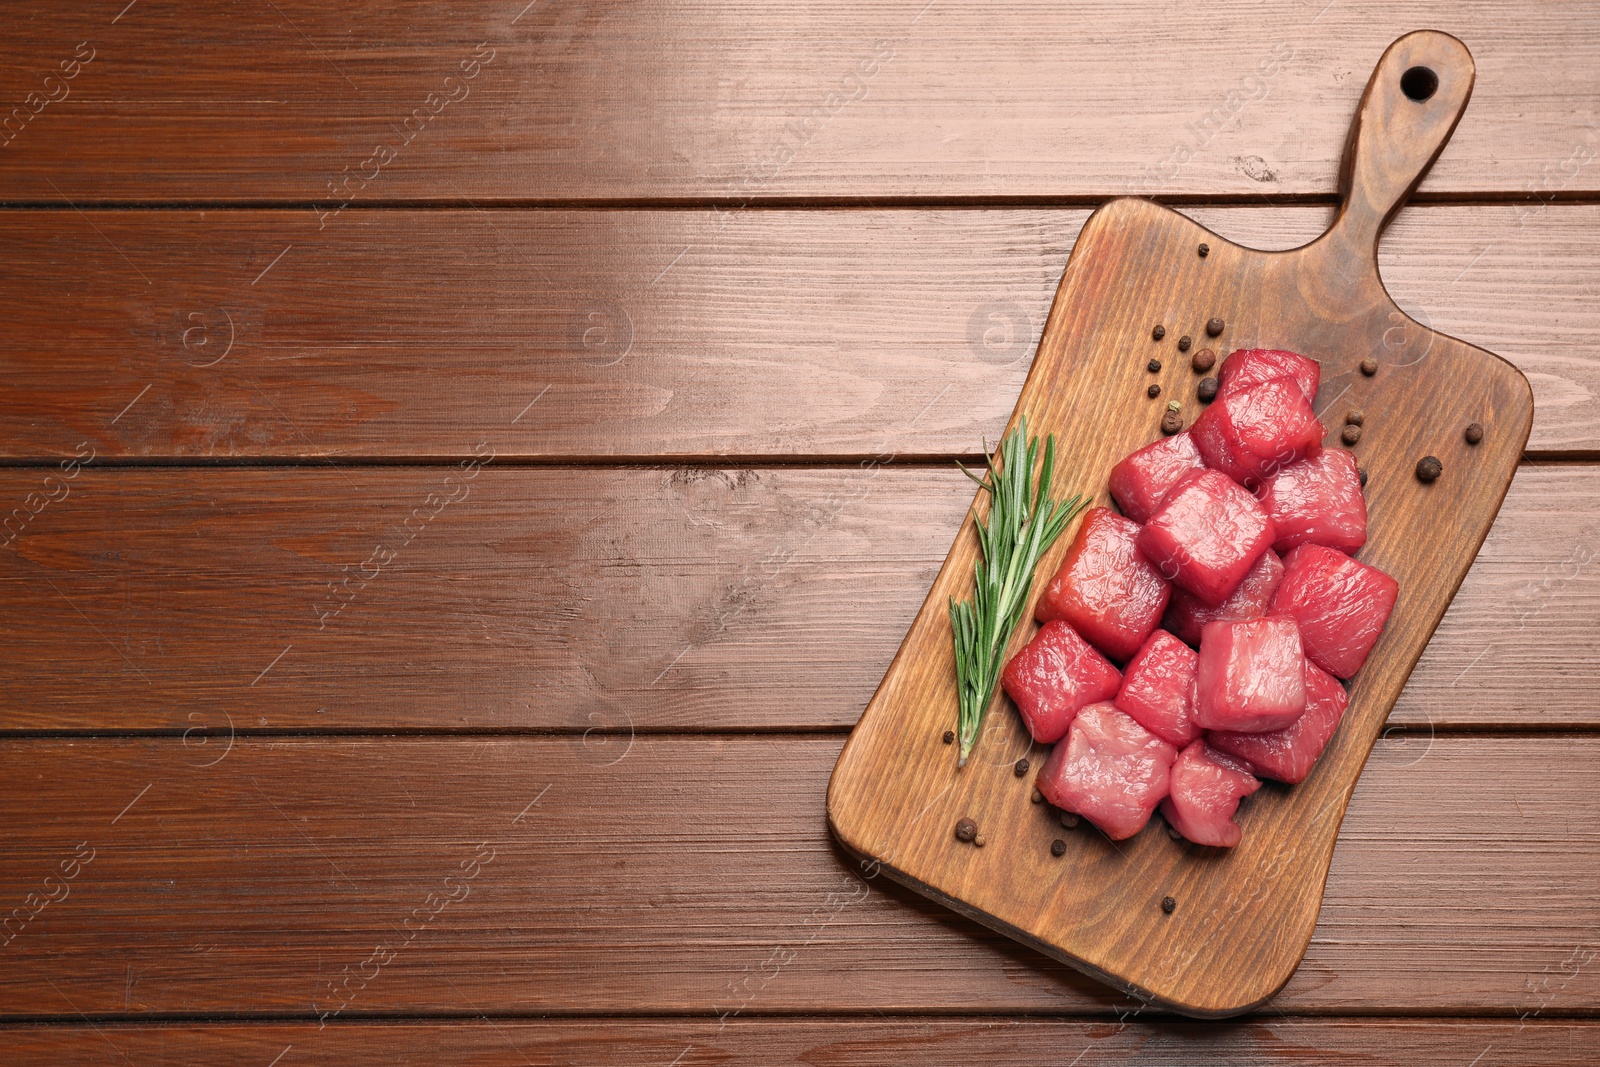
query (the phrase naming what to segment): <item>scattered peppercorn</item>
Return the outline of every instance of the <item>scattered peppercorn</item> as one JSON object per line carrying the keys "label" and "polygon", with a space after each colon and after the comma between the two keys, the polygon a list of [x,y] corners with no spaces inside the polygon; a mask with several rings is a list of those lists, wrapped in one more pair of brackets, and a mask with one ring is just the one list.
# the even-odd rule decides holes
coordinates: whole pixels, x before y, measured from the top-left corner
{"label": "scattered peppercorn", "polygon": [[1218,337],[1222,332],[1225,325],[1224,320],[1219,317],[1214,317],[1209,319],[1206,325],[1206,332],[1209,337]]}
{"label": "scattered peppercorn", "polygon": [[1056,857],[1064,855],[1067,847],[1066,842],[1059,838],[1052,841],[1050,848],[1051,854]]}
{"label": "scattered peppercorn", "polygon": [[1360,439],[1362,431],[1360,425],[1345,425],[1341,432],[1341,439],[1345,445],[1352,446],[1357,444]]}
{"label": "scattered peppercorn", "polygon": [[1218,389],[1217,378],[1208,377],[1201,380],[1198,385],[1197,392],[1198,397],[1202,402],[1209,403],[1215,399]]}
{"label": "scattered peppercorn", "polygon": [[1030,799],[1032,803],[1037,804],[1042,803],[1044,799],[1042,793],[1037,788],[1033,789]]}
{"label": "scattered peppercorn", "polygon": [[1016,761],[1014,765],[1014,774],[1019,778],[1025,776],[1028,772],[1030,764],[1027,759],[1023,758]]}
{"label": "scattered peppercorn", "polygon": [[1368,478],[1367,471],[1363,468],[1358,468],[1358,474],[1360,486],[1363,488],[1366,486]]}
{"label": "scattered peppercorn", "polygon": [[1196,352],[1191,361],[1192,367],[1194,371],[1202,373],[1209,371],[1214,365],[1216,361],[1216,356],[1214,351],[1208,348],[1203,348]]}
{"label": "scattered peppercorn", "polygon": [[1168,411],[1173,412],[1181,411],[1181,403],[1176,400],[1169,400],[1167,407]]}
{"label": "scattered peppercorn", "polygon": [[977,827],[974,821],[969,818],[962,818],[955,825],[955,835],[960,841],[971,842],[977,835]]}
{"label": "scattered peppercorn", "polygon": [[1358,410],[1354,410],[1347,413],[1344,420],[1347,425],[1360,426],[1364,425],[1364,414]]}
{"label": "scattered peppercorn", "polygon": [[1166,332],[1163,325],[1158,324],[1153,327],[1152,336],[1153,340],[1158,341],[1162,340],[1164,337]]}
{"label": "scattered peppercorn", "polygon": [[1176,907],[1176,902],[1174,898],[1170,896],[1164,896],[1161,902],[1161,906],[1164,913],[1170,914],[1174,912]]}
{"label": "scattered peppercorn", "polygon": [[1169,409],[1164,415],[1160,425],[1161,432],[1167,436],[1171,436],[1183,430],[1183,421],[1179,412]]}
{"label": "scattered peppercorn", "polygon": [[976,847],[981,848],[985,847],[986,843],[986,838],[980,834],[974,838],[973,843]]}
{"label": "scattered peppercorn", "polygon": [[1147,370],[1152,373],[1159,372],[1163,366],[1160,360],[1156,359],[1151,359],[1147,364]]}
{"label": "scattered peppercorn", "polygon": [[1198,254],[1200,258],[1204,258],[1208,256],[1210,250],[1209,245],[1205,243],[1201,243],[1198,247]]}
{"label": "scattered peppercorn", "polygon": [[1063,811],[1060,815],[1060,822],[1064,827],[1073,828],[1079,825],[1079,817],[1077,814]]}
{"label": "scattered peppercorn", "polygon": [[1151,384],[1147,389],[1147,395],[1152,398],[1159,397],[1161,390],[1160,384]]}
{"label": "scattered peppercorn", "polygon": [[951,730],[946,730],[943,735],[943,743],[948,745],[953,743],[955,739],[955,733]]}
{"label": "scattered peppercorn", "polygon": [[1177,347],[1180,352],[1187,352],[1190,348],[1192,344],[1192,338],[1188,335],[1182,335],[1177,342]]}
{"label": "scattered peppercorn", "polygon": [[1169,824],[1166,826],[1166,832],[1169,837],[1174,840],[1183,840],[1182,835],[1176,828]]}
{"label": "scattered peppercorn", "polygon": [[1378,367],[1378,361],[1373,357],[1367,357],[1360,363],[1360,369],[1363,375],[1370,377],[1376,374]]}
{"label": "scattered peppercorn", "polygon": [[1430,483],[1436,480],[1442,473],[1442,462],[1434,456],[1426,456],[1418,462],[1416,469],[1416,476],[1425,483]]}
{"label": "scattered peppercorn", "polygon": [[1481,424],[1474,422],[1467,427],[1464,432],[1464,438],[1468,444],[1473,445],[1480,443],[1484,435],[1484,429]]}

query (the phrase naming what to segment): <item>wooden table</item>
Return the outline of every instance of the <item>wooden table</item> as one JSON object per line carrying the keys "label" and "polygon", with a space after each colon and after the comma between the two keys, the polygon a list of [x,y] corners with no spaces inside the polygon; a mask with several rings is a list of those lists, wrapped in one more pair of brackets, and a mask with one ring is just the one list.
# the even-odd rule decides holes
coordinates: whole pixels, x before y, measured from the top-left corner
{"label": "wooden table", "polygon": [[[1588,1064],[1600,1060],[1600,642],[1600,284],[1600,5],[1287,4],[845,2],[425,4],[95,2],[11,5],[0,44],[0,305],[5,308],[0,416],[4,733],[0,746],[0,1060],[8,1064],[779,1063],[1222,1063]],[[822,796],[832,762],[917,608],[972,494],[953,463],[993,440],[1014,402],[1068,250],[1091,206],[1124,192],[1157,196],[1247,244],[1292,247],[1327,223],[1344,129],[1372,64],[1390,39],[1421,25],[1453,31],[1475,51],[1477,94],[1450,146],[1385,239],[1383,267],[1393,295],[1421,319],[1516,361],[1538,397],[1534,437],[1499,521],[1401,701],[1352,802],[1309,955],[1282,995],[1254,1017],[1210,1025],[1166,1018],[881,880],[866,882],[827,835]]]}

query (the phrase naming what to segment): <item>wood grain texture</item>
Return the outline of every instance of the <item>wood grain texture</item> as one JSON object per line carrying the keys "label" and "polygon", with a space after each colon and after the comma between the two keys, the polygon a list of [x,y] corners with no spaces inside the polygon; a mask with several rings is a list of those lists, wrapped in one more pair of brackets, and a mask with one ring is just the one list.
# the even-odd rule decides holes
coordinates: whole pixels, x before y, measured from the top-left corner
{"label": "wood grain texture", "polygon": [[[0,391],[0,457],[62,457],[86,440],[102,455],[144,459],[464,456],[485,437],[504,455],[543,457],[971,455],[998,436],[1024,380],[1066,258],[1086,211],[747,211],[708,242],[701,211],[349,212],[320,234],[311,211],[14,212],[0,236],[0,301],[7,330],[7,388]],[[1535,453],[1600,453],[1600,205],[1413,207],[1386,233],[1379,264],[1397,302],[1421,321],[1504,354],[1528,375],[1536,392]],[[1316,238],[1330,217],[1326,208],[1185,208],[1200,223],[1254,247],[1287,248]]]}
{"label": "wood grain texture", "polygon": [[[1319,413],[1355,405],[1368,413],[1357,461],[1369,472],[1367,542],[1358,555],[1399,582],[1399,596],[1382,637],[1350,684],[1350,705],[1313,774],[1292,790],[1263,793],[1243,819],[1244,841],[1223,853],[1168,840],[1158,824],[1121,843],[1100,838],[1056,877],[1035,833],[988,837],[1007,863],[998,874],[978,868],[947,828],[964,815],[1011,828],[1028,810],[1004,765],[961,768],[940,741],[957,705],[949,603],[970,593],[979,544],[969,516],[912,627],[840,758],[829,788],[829,821],[846,847],[932,898],[1123,989],[1189,1015],[1223,1017],[1258,1007],[1288,981],[1308,945],[1345,804],[1394,703],[1478,551],[1511,481],[1532,421],[1532,391],[1518,370],[1492,354],[1430,330],[1401,313],[1383,288],[1375,259],[1379,233],[1449,138],[1473,90],[1473,60],[1458,39],[1422,31],[1396,40],[1374,70],[1350,133],[1340,211],[1326,235],[1298,250],[1265,254],[1221,240],[1190,220],[1143,199],[1114,200],[1090,217],[1073,250],[1012,423],[1058,439],[1057,484],[1083,487],[1108,504],[1105,481],[1114,462],[1153,439],[1167,404],[1144,393],[1152,380],[1183,397],[1198,377],[1173,349],[1182,339],[1151,340],[1151,324],[1198,337],[1211,315],[1229,321],[1229,345],[1288,349],[1315,356],[1323,369]],[[1028,738],[1019,718],[994,714],[983,745],[1025,748]],[[1418,459],[1429,453],[1443,458],[1447,475],[1429,485],[1413,476]],[[1071,544],[1074,522],[1037,568],[1052,574]],[[1433,76],[1427,93],[1401,89],[1419,69]],[[1481,445],[1468,446],[1460,434],[1471,421],[1486,427]],[[1165,369],[1146,373],[1146,355],[1170,353]],[[1167,894],[1189,905],[1170,917],[1160,909]],[[1033,634],[1031,623],[1011,637],[1009,656]],[[1022,614],[1030,619],[1040,580]],[[1376,377],[1357,368],[1370,359]]]}
{"label": "wood grain texture", "polygon": [[[44,881],[85,842],[94,858],[0,950],[0,1011],[70,1023],[124,1013],[289,1013],[309,1020],[343,1006],[330,1025],[370,1013],[695,1013],[705,1019],[797,1011],[1128,1014],[1139,1004],[880,878],[866,882],[827,836],[822,790],[840,741],[813,737],[639,737],[624,752],[585,746],[579,738],[241,740],[223,756],[176,739],[9,740],[0,750],[0,898],[8,915],[61,888]],[[1595,882],[1600,875],[1600,738],[1436,738],[1430,748],[1380,742],[1356,792],[1335,859],[1322,918],[1305,964],[1272,1006],[1285,1013],[1588,1015],[1600,1008]],[[1090,831],[1062,832],[1044,807],[1029,808],[1027,780],[1011,779],[1026,815],[1022,825],[988,827],[998,840],[1015,833],[1070,841],[1070,858],[1095,847]],[[469,880],[461,868],[485,842],[495,855]],[[973,863],[1018,862],[992,844]]]}
{"label": "wood grain texture", "polygon": [[[1572,195],[1600,190],[1591,72],[1600,62],[1600,18],[1591,5],[1460,4],[1430,0],[1400,8],[1370,0],[1313,0],[1266,7],[1242,0],[1181,10],[1162,4],[1010,2],[975,6],[920,0],[678,3],[432,4],[396,9],[373,0],[331,8],[305,0],[201,7],[165,0],[59,9],[37,1],[9,7],[0,97],[13,121],[0,160],[8,200],[243,200],[599,200],[644,197],[707,197],[734,206],[753,197],[1100,197],[1125,193],[1238,196],[1332,194],[1338,146],[1368,69],[1396,35],[1429,26],[1462,36],[1482,60],[1484,99],[1423,191],[1438,194]],[[64,88],[43,82],[83,41],[95,57]],[[494,57],[469,81],[459,68],[483,42]]]}
{"label": "wood grain texture", "polygon": [[[250,470],[82,470],[0,553],[0,690],[7,694],[0,730],[257,729],[841,729],[854,724],[892,658],[970,504],[970,485],[956,469],[708,470],[505,469],[491,465],[407,543],[404,522],[454,468]],[[1390,718],[1420,744],[1432,729],[1459,727],[1597,727],[1600,650],[1589,637],[1600,624],[1600,467],[1523,467],[1491,534]],[[49,493],[40,470],[0,470],[0,501],[26,509],[29,492]],[[397,549],[380,569],[372,554],[380,543]]]}
{"label": "wood grain texture", "polygon": [[1284,1018],[1271,1016],[1241,1024],[930,1018],[735,1019],[725,1025],[696,1019],[422,1022],[317,1028],[314,1024],[106,1025],[0,1029],[0,1051],[14,1067],[87,1067],[130,1062],[146,1067],[186,1067],[202,1058],[211,1067],[261,1067],[279,1054],[296,1064],[368,1067],[447,1062],[489,1067],[619,1065],[804,1064],[810,1067],[902,1067],[910,1053],[932,1062],[971,1064],[977,1067],[1034,1067],[1041,1063],[1068,1063],[1062,1052],[1142,1067],[1159,1067],[1214,1056],[1238,1067],[1311,1063],[1320,1067],[1368,1067],[1380,1048],[1383,1061],[1426,1067],[1462,1067],[1478,1055],[1498,1067],[1588,1067],[1600,1036],[1594,1022]]}

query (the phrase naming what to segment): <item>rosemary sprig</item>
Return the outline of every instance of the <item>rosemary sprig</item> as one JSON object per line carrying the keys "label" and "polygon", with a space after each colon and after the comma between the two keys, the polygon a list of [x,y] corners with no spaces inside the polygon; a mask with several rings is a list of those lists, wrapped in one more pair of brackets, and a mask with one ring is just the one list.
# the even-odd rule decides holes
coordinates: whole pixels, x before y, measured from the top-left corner
{"label": "rosemary sprig", "polygon": [[959,747],[958,764],[964,766],[976,741],[978,730],[999,678],[1003,654],[1023,612],[1038,561],[1088,501],[1081,493],[1062,503],[1049,497],[1054,455],[1054,436],[1046,437],[1036,490],[1032,473],[1038,456],[1038,440],[1027,435],[1026,419],[1003,440],[997,453],[987,457],[988,471],[981,479],[962,465],[961,469],[991,496],[989,514],[976,527],[982,556],[974,565],[975,589],[973,598],[959,603],[951,596],[949,607],[953,631],[959,704],[958,725]]}

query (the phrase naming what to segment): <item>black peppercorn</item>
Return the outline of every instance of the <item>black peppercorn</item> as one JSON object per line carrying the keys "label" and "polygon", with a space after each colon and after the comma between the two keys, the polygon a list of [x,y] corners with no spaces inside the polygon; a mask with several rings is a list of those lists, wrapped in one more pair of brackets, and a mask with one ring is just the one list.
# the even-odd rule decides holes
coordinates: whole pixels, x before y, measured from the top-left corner
{"label": "black peppercorn", "polygon": [[1160,384],[1151,384],[1147,389],[1147,395],[1152,398],[1159,397],[1161,390]]}
{"label": "black peppercorn", "polygon": [[1205,243],[1200,243],[1197,250],[1199,257],[1204,258],[1209,255],[1209,245]]}
{"label": "black peppercorn", "polygon": [[1059,820],[1062,826],[1069,828],[1073,828],[1079,825],[1079,816],[1074,813],[1064,811],[1060,813]]}
{"label": "black peppercorn", "polygon": [[972,842],[977,835],[977,827],[974,821],[969,818],[962,818],[955,824],[955,837],[964,842]]}
{"label": "black peppercorn", "polygon": [[1051,854],[1056,857],[1064,855],[1067,847],[1066,842],[1059,838],[1052,841],[1050,848]]}
{"label": "black peppercorn", "polygon": [[1218,389],[1217,379],[1212,377],[1203,378],[1198,384],[1197,391],[1198,398],[1203,402],[1209,403],[1215,399]]}
{"label": "black peppercorn", "polygon": [[1170,896],[1164,896],[1161,902],[1161,906],[1164,913],[1170,914],[1174,912],[1176,907],[1176,900]]}
{"label": "black peppercorn", "polygon": [[1464,432],[1464,437],[1467,443],[1471,445],[1476,445],[1482,441],[1484,434],[1484,427],[1480,424],[1475,422],[1468,425]]}
{"label": "black peppercorn", "polygon": [[954,731],[948,730],[944,732],[942,739],[944,744],[952,744],[955,739],[955,735]]}
{"label": "black peppercorn", "polygon": [[1209,319],[1206,325],[1206,332],[1208,336],[1213,337],[1219,336],[1223,330],[1225,325],[1224,320],[1218,317],[1214,317]]}
{"label": "black peppercorn", "polygon": [[1016,761],[1013,769],[1016,776],[1020,778],[1026,775],[1029,769],[1029,761],[1024,758]]}
{"label": "black peppercorn", "polygon": [[1188,335],[1182,335],[1177,342],[1177,347],[1180,352],[1187,352],[1190,348],[1192,344],[1192,338]]}
{"label": "black peppercorn", "polygon": [[1360,486],[1365,489],[1368,477],[1367,471],[1363,468],[1358,468],[1358,475]]}
{"label": "black peppercorn", "polygon": [[1158,324],[1153,327],[1152,336],[1153,340],[1158,341],[1162,340],[1164,337],[1166,332],[1163,325]]}
{"label": "black peppercorn", "polygon": [[1418,479],[1426,483],[1430,483],[1436,480],[1442,473],[1442,462],[1434,456],[1426,456],[1417,463],[1416,470],[1416,475]]}
{"label": "black peppercorn", "polygon": [[1163,366],[1160,360],[1156,359],[1151,359],[1147,364],[1147,370],[1152,373],[1159,372]]}

